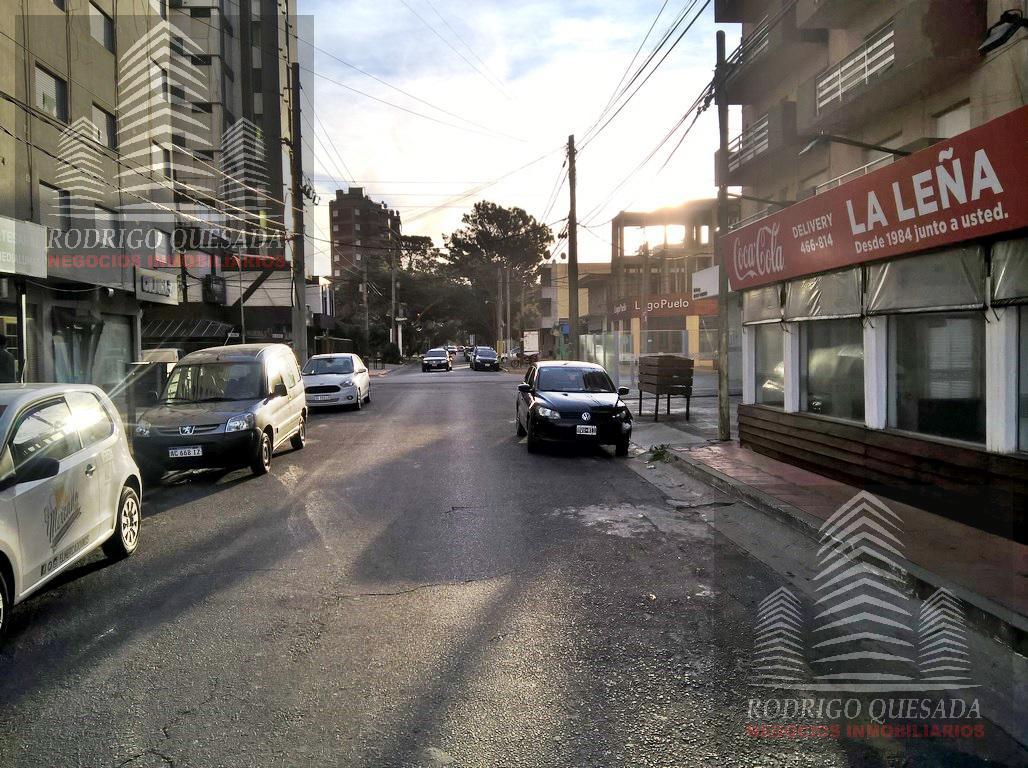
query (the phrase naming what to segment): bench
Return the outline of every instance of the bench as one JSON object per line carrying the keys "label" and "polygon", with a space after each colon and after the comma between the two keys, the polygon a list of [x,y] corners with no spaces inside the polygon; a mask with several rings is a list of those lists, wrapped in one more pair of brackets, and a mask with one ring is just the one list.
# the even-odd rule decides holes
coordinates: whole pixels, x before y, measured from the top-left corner
{"label": "bench", "polygon": [[689,358],[677,355],[648,355],[639,358],[639,414],[642,414],[644,392],[655,395],[654,421],[659,423],[659,406],[661,397],[667,397],[666,413],[670,416],[670,400],[672,396],[686,398],[686,420],[690,419],[690,405],[693,383],[694,361]]}

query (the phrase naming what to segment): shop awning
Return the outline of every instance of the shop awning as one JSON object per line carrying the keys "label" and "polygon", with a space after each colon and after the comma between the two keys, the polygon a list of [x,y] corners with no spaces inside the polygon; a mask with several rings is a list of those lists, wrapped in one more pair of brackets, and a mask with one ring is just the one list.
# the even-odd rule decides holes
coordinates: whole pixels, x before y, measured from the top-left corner
{"label": "shop awning", "polygon": [[859,267],[790,281],[785,285],[785,308],[784,319],[789,321],[796,320],[827,319],[859,317],[861,312],[861,276]]}
{"label": "shop awning", "polygon": [[985,304],[985,268],[984,249],[980,246],[969,246],[867,266],[867,315],[912,311],[934,311],[983,308]]}
{"label": "shop awning", "polygon": [[993,245],[991,251],[991,269],[992,303],[997,304],[1011,303],[1028,301],[1028,237],[997,242]]}
{"label": "shop awning", "polygon": [[187,319],[183,320],[156,320],[148,322],[143,325],[142,334],[145,341],[156,340],[166,341],[191,340],[224,340],[233,329],[233,325],[214,320],[200,319]]}
{"label": "shop awning", "polygon": [[742,323],[778,322],[782,320],[781,285],[776,284],[743,292],[742,297]]}

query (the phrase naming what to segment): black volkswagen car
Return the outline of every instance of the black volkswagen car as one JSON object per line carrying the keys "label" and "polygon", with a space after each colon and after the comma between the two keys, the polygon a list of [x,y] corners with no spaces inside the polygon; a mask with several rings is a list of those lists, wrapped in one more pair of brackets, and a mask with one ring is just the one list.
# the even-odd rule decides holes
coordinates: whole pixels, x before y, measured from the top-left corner
{"label": "black volkswagen car", "polygon": [[622,397],[628,395],[628,387],[615,388],[603,367],[591,363],[567,361],[548,361],[532,364],[519,387],[516,400],[516,415],[517,435],[527,438],[528,452],[536,452],[543,441],[587,442],[614,445],[616,456],[627,456],[631,439],[632,416]]}
{"label": "black volkswagen car", "polygon": [[480,346],[476,348],[470,367],[474,370],[489,370],[500,371],[500,366],[498,356],[495,350],[490,347]]}

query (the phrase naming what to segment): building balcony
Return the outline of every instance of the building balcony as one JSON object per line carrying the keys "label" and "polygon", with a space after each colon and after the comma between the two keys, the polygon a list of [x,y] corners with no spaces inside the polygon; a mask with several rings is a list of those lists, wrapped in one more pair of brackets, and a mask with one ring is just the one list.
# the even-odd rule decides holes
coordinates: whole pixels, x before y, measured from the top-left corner
{"label": "building balcony", "polygon": [[802,29],[845,29],[850,27],[854,21],[869,10],[876,4],[876,0],[797,0],[797,25]]}
{"label": "building balcony", "polygon": [[821,52],[827,44],[827,30],[800,30],[796,25],[796,5],[790,5],[783,11],[775,10],[759,22],[728,58],[728,75],[725,82],[725,94],[729,104],[750,104],[765,96],[768,91],[768,83],[780,82],[786,79],[791,71]]}
{"label": "building balcony", "polygon": [[823,131],[843,132],[862,125],[875,116],[917,98],[925,90],[934,90],[952,74],[966,70],[978,61],[977,47],[986,29],[985,5],[971,0],[942,3],[934,0],[927,3],[910,1],[886,24],[867,37],[863,43],[843,59],[806,82],[800,88],[797,105],[797,127],[802,134]]}
{"label": "building balcony", "polygon": [[794,102],[783,102],[774,106],[762,117],[752,123],[729,143],[727,161],[723,166],[721,162],[716,163],[717,177],[721,168],[725,168],[727,175],[725,182],[731,186],[751,186],[762,178],[767,177],[776,163],[784,153],[795,149],[796,139],[796,106]]}
{"label": "building balcony", "polygon": [[715,0],[714,5],[715,22],[720,23],[752,23],[766,16],[768,4],[767,0]]}

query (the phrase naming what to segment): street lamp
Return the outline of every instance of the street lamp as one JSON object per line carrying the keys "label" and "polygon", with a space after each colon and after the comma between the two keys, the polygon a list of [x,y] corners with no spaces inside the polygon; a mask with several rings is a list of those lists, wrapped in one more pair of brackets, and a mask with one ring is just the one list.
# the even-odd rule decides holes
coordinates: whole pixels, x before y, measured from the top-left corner
{"label": "street lamp", "polygon": [[1018,29],[1028,29],[1028,20],[1024,19],[1021,9],[1011,9],[1002,12],[999,21],[990,27],[983,43],[979,46],[978,51],[981,55],[985,55],[999,48],[1008,42],[1014,36]]}
{"label": "street lamp", "polygon": [[857,147],[862,149],[881,152],[901,157],[908,156],[911,152],[904,150],[886,147],[882,145],[868,143],[842,136],[822,132],[818,134],[798,153],[800,157],[804,156],[813,150],[822,143],[837,143]]}

